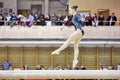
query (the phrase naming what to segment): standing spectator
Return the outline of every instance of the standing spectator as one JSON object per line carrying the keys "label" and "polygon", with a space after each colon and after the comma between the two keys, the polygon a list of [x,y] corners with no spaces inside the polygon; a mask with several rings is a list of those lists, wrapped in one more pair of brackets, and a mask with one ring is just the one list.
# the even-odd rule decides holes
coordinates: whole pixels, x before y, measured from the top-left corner
{"label": "standing spectator", "polygon": [[104,24],[104,16],[101,14],[98,18],[98,22],[99,20],[98,24],[99,26],[103,26]]}
{"label": "standing spectator", "polygon": [[4,25],[4,17],[1,13],[0,16],[0,25]]}
{"label": "standing spectator", "polygon": [[120,62],[117,66],[117,70],[120,70]]}
{"label": "standing spectator", "polygon": [[34,17],[32,13],[30,14],[28,20],[29,18],[29,23],[28,27],[31,27],[32,26],[34,21]]}
{"label": "standing spectator", "polygon": [[61,14],[58,14],[57,18],[56,19],[56,23],[58,26],[62,26],[63,20],[63,16],[62,18]]}
{"label": "standing spectator", "polygon": [[97,14],[95,12],[92,19],[93,21],[92,25],[93,23],[93,27],[94,25],[96,28],[97,24]]}
{"label": "standing spectator", "polygon": [[10,21],[11,17],[10,14],[7,14],[6,19],[7,22],[6,25],[10,25]]}
{"label": "standing spectator", "polygon": [[15,24],[16,26],[16,21],[18,20],[17,15],[16,17],[15,13],[13,13],[10,19],[11,23],[10,21],[11,24],[10,24],[12,28]]}
{"label": "standing spectator", "polygon": [[45,20],[48,21],[52,20],[51,19],[51,16],[49,14],[45,16]]}
{"label": "standing spectator", "polygon": [[92,26],[92,17],[90,13],[87,18],[88,22],[88,26]]}
{"label": "standing spectator", "polygon": [[34,17],[34,19],[36,22],[39,21],[39,17],[38,14],[35,14]]}
{"label": "standing spectator", "polygon": [[85,26],[86,24],[86,19],[85,15],[82,15],[82,21]]}
{"label": "standing spectator", "polygon": [[40,17],[40,25],[45,26],[46,24],[44,15],[42,14]]}
{"label": "standing spectator", "polygon": [[51,25],[54,26],[56,25],[56,21],[57,19],[55,14],[52,14],[51,19]]}
{"label": "standing spectator", "polygon": [[108,17],[107,22],[108,20],[107,25],[112,26],[114,26],[116,21],[117,21],[117,16],[116,18],[115,13],[112,13],[112,15]]}
{"label": "standing spectator", "polygon": [[3,70],[9,70],[10,66],[12,66],[12,65],[8,60],[4,60],[4,61],[1,66],[3,66]]}

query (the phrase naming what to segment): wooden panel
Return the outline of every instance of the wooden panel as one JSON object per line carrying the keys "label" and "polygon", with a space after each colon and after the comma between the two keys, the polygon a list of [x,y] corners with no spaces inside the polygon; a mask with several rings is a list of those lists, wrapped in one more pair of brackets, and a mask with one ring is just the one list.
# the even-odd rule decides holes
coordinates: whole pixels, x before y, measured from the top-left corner
{"label": "wooden panel", "polygon": [[50,60],[51,62],[50,58],[51,60],[51,53],[50,55],[51,51],[51,48],[49,47],[39,47],[38,52],[39,50],[38,55],[38,64],[45,66],[47,69],[49,65],[50,67],[51,63]]}
{"label": "wooden panel", "polygon": [[8,59],[12,64],[14,68],[19,68],[20,66],[20,48],[18,47],[8,47]]}
{"label": "wooden panel", "polygon": [[[2,64],[4,60],[5,58],[6,60],[6,48],[4,47],[0,47],[0,64]],[[2,69],[1,65],[0,68],[1,69]]]}
{"label": "wooden panel", "polygon": [[[61,51],[59,55],[54,55],[54,66],[56,66],[58,64],[63,66],[64,68],[66,65],[66,49],[62,51]],[[56,47],[54,50],[57,49]]]}
{"label": "wooden panel", "polygon": [[107,67],[111,65],[111,60],[112,62],[111,57],[111,48],[99,48],[99,55],[98,53],[99,57],[99,66],[103,66],[107,68]]}
{"label": "wooden panel", "polygon": [[36,65],[35,61],[36,63],[36,61],[35,57],[36,59],[35,52],[36,54],[35,49],[36,51],[35,47],[23,47],[23,65],[28,65],[29,68],[34,69]]}
{"label": "wooden panel", "polygon": [[73,47],[69,47],[68,50],[69,51],[68,56],[68,64],[71,65],[72,65],[73,61],[74,52]]}
{"label": "wooden panel", "polygon": [[84,60],[83,65],[88,69],[95,69],[96,67],[96,48],[89,48],[85,47],[84,50],[84,55],[83,53],[84,57]]}
{"label": "wooden panel", "polygon": [[114,64],[115,66],[119,64],[120,62],[120,48],[114,48]]}

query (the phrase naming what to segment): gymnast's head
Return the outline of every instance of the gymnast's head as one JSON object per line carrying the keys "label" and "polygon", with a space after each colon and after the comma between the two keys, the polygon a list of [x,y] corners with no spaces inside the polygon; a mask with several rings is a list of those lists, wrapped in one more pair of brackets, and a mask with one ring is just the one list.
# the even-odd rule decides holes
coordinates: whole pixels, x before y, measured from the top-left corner
{"label": "gymnast's head", "polygon": [[71,7],[70,7],[69,11],[70,15],[72,15],[76,12],[77,12],[78,7],[79,6],[75,5]]}

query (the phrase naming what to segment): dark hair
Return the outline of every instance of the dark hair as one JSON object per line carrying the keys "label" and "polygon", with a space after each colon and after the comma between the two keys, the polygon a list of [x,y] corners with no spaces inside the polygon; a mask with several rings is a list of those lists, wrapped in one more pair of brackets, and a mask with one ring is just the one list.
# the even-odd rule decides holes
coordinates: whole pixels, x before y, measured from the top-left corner
{"label": "dark hair", "polygon": [[76,10],[78,7],[79,6],[75,5],[71,7],[71,8]]}

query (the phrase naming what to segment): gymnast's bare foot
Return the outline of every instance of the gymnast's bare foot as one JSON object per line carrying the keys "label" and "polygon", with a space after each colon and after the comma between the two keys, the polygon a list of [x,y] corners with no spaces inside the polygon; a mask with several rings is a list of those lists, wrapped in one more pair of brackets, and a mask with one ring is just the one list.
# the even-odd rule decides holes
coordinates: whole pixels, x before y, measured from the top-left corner
{"label": "gymnast's bare foot", "polygon": [[59,55],[61,53],[57,50],[53,51],[51,54],[53,55],[55,54]]}

